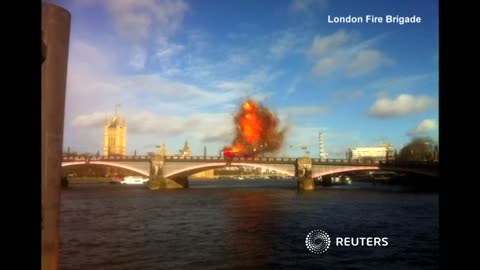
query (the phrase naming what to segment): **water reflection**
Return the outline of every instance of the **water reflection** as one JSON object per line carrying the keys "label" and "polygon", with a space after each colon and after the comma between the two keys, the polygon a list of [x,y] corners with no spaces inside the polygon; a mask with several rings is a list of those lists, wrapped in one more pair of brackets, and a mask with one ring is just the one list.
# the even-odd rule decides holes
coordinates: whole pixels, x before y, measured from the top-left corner
{"label": "water reflection", "polygon": [[[438,194],[375,189],[370,189],[354,184],[348,187],[324,188],[311,192],[296,192],[295,183],[287,181],[275,182],[254,181],[247,183],[192,183],[189,190],[164,190],[152,192],[143,187],[128,187],[117,185],[89,185],[73,184],[62,191],[61,228],[61,270],[82,269],[96,270],[113,269],[297,269],[383,269],[387,264],[390,269],[438,269]],[[358,236],[371,233],[388,236],[393,242],[387,249],[350,249],[340,250],[333,248],[322,256],[309,253],[305,246],[305,235],[313,229],[325,229],[332,237],[340,235]]]}
{"label": "water reflection", "polygon": [[228,200],[226,211],[227,218],[227,222],[230,228],[226,238],[228,259],[232,262],[242,262],[244,267],[253,268],[259,268],[269,264],[272,259],[272,231],[274,231],[274,224],[275,220],[272,209],[272,206],[274,198],[269,198],[264,192],[235,192]]}

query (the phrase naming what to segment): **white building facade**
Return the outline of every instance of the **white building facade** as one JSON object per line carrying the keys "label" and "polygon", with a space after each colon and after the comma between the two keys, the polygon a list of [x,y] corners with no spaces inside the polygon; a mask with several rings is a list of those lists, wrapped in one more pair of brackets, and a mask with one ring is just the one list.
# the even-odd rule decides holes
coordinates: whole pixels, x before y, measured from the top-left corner
{"label": "white building facade", "polygon": [[371,159],[376,160],[384,160],[393,158],[393,149],[391,145],[381,145],[383,146],[375,147],[362,147],[350,149],[350,159],[355,160]]}

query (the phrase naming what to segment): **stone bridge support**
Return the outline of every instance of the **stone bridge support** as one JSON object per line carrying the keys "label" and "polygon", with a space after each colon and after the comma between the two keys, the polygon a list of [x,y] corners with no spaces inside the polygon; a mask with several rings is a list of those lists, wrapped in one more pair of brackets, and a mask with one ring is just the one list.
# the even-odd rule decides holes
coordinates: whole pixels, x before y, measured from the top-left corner
{"label": "stone bridge support", "polygon": [[166,178],[166,187],[167,189],[184,188],[188,188],[189,186],[188,176],[177,176],[179,177],[171,178]]}
{"label": "stone bridge support", "polygon": [[150,174],[149,178],[148,187],[151,190],[169,189],[182,188],[189,188],[188,176],[180,176],[173,178],[165,178],[164,168],[165,166],[165,157],[161,156],[156,156],[151,159]]}
{"label": "stone bridge support", "polygon": [[312,176],[312,160],[307,157],[303,157],[298,159],[295,165],[295,176],[297,179],[297,189],[301,191],[308,191],[315,190],[316,186],[314,180]]}
{"label": "stone bridge support", "polygon": [[151,190],[157,190],[166,188],[166,179],[164,178],[163,171],[164,157],[162,156],[154,156],[150,161],[150,172],[148,184],[148,188]]}

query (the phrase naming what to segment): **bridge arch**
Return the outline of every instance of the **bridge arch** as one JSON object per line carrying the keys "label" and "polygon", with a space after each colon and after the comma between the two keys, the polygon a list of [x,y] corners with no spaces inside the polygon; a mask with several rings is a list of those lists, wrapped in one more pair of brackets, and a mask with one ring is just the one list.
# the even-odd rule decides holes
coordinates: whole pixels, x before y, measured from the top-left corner
{"label": "bridge arch", "polygon": [[126,165],[112,162],[96,161],[91,161],[89,162],[64,162],[62,163],[62,167],[72,166],[79,165],[98,165],[109,166],[126,169],[132,171],[136,172],[144,176],[150,177],[149,176],[149,172],[142,170]]}
{"label": "bridge arch", "polygon": [[[209,163],[191,166],[173,171],[168,173],[163,176],[166,178],[174,178],[180,176],[188,176],[201,171],[229,166],[240,166],[251,167],[262,168],[282,173],[293,177],[295,173],[281,169],[274,166],[268,166],[260,164],[244,163],[240,163],[234,162],[227,164],[224,162],[219,162],[217,163]],[[293,164],[292,167],[293,169]]]}
{"label": "bridge arch", "polygon": [[438,176],[438,172],[436,171],[425,170],[416,168],[396,168],[384,167],[380,167],[380,170],[388,171],[403,172],[410,173],[427,176],[436,177]]}
{"label": "bridge arch", "polygon": [[352,166],[352,167],[341,168],[328,170],[314,173],[312,177],[314,178],[327,175],[346,172],[360,171],[371,170],[392,171],[397,172],[404,172],[422,175],[426,176],[430,176],[434,177],[438,175],[434,172],[430,172],[430,171],[413,168],[389,168],[376,166],[360,167],[356,167]]}
{"label": "bridge arch", "polygon": [[376,166],[357,167],[353,166],[351,167],[346,167],[335,169],[328,170],[314,173],[311,177],[316,178],[322,176],[338,173],[349,172],[366,170],[370,171],[371,170],[380,170],[380,167]]}

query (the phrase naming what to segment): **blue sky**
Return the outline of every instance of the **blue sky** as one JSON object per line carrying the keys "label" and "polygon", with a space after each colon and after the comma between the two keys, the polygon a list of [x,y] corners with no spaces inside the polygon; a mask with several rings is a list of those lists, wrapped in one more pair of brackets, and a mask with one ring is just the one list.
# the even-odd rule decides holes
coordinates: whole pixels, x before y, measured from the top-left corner
{"label": "blue sky", "polygon": [[[176,154],[187,139],[194,155],[203,155],[204,145],[209,155],[217,155],[221,147],[231,143],[234,129],[232,116],[246,96],[253,96],[279,115],[281,125],[288,129],[285,145],[277,156],[302,156],[301,146],[307,146],[313,157],[318,157],[318,132],[323,130],[328,158],[343,158],[348,148],[377,145],[386,141],[399,149],[414,136],[429,136],[438,140],[438,1],[305,0],[263,1],[114,0],[108,1],[80,0],[50,1],[65,8],[72,14],[65,120],[64,147],[79,152],[102,152],[104,118],[113,116],[115,104],[120,103],[119,115],[126,118],[128,126],[127,152],[140,154],[155,150],[155,145],[165,143],[172,154]],[[403,17],[420,16],[422,21],[416,24],[377,23],[339,24],[327,23],[328,16],[369,16],[399,15]]]}

